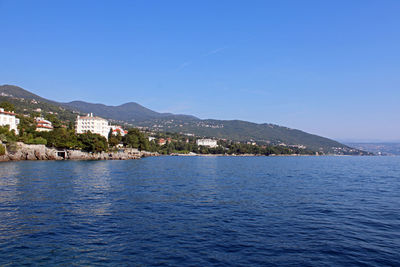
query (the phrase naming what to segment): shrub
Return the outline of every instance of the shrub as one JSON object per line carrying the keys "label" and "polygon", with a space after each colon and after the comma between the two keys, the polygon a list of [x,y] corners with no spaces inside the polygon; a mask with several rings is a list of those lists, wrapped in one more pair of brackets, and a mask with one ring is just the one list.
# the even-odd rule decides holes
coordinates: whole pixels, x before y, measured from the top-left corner
{"label": "shrub", "polygon": [[28,144],[41,144],[45,145],[47,144],[47,140],[41,137],[37,137],[32,139],[27,140],[26,144],[27,143]]}
{"label": "shrub", "polygon": [[8,142],[7,145],[7,150],[9,153],[13,153],[17,152],[18,148],[17,144],[15,143],[17,142]]}
{"label": "shrub", "polygon": [[17,137],[16,138],[15,132],[14,130],[10,131],[8,125],[4,126],[0,126],[0,141],[5,142],[16,141]]}

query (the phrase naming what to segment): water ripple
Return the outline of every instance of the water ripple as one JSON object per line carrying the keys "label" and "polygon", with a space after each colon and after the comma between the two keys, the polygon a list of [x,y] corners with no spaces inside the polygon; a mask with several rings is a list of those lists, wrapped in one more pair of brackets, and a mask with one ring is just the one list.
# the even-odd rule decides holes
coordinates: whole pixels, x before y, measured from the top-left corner
{"label": "water ripple", "polygon": [[136,161],[40,162],[18,162],[0,163],[0,266],[42,265],[103,266],[334,266],[400,266],[400,158],[392,157],[299,157],[293,158],[243,157],[158,157]]}

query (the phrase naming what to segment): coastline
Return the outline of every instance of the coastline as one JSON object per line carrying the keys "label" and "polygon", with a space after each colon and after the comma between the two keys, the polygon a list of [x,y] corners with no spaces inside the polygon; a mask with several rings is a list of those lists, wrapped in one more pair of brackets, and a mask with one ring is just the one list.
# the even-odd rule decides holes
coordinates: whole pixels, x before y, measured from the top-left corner
{"label": "coastline", "polygon": [[119,151],[109,152],[104,152],[92,153],[79,150],[49,148],[44,145],[25,144],[21,142],[17,142],[13,151],[6,151],[5,155],[0,156],[0,162],[19,161],[31,160],[33,161],[56,160],[124,160],[139,159],[144,157],[157,156],[201,157],[299,157],[322,156],[350,156],[348,155],[318,155],[296,154],[273,154],[269,155],[255,154],[193,154],[195,153],[188,154],[174,153],[167,155],[161,155],[156,152],[140,151],[136,149],[130,148],[123,149]]}
{"label": "coastline", "polygon": [[306,154],[272,154],[268,155],[256,154],[177,154],[164,155],[167,156],[171,156],[192,157],[322,157],[326,156],[345,157],[349,157],[358,156],[356,157],[363,156],[376,156],[374,155],[348,155],[328,154],[324,155]]}
{"label": "coastline", "polygon": [[116,152],[105,152],[93,153],[85,152],[78,150],[59,149],[53,148],[49,148],[44,145],[30,145],[18,142],[14,151],[6,151],[5,155],[0,156],[0,162],[17,161],[31,160],[35,161],[52,160],[122,160],[139,159],[143,157],[156,156],[160,155],[157,153],[145,151],[139,151],[136,149],[126,149]]}
{"label": "coastline", "polygon": [[286,156],[290,157],[299,156],[319,156],[317,155],[295,154],[273,154],[269,155],[255,154],[183,154],[175,153],[167,156],[173,156],[192,157],[269,157]]}

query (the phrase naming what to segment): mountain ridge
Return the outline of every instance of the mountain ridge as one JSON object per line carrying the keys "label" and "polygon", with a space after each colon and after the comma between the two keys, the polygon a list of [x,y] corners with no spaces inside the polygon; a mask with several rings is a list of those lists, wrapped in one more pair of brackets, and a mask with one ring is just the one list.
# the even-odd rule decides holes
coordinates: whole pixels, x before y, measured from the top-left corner
{"label": "mountain ridge", "polygon": [[[115,106],[98,103],[91,103],[79,100],[75,101],[58,103],[65,107],[74,108],[80,111],[87,113],[95,113],[100,116],[108,117],[112,119],[130,121],[128,122],[141,121],[151,119],[164,118],[169,117],[179,119],[177,118],[198,119],[196,117],[189,115],[166,113],[160,113],[147,108],[141,105],[136,102],[129,102],[119,105]],[[141,114],[138,116],[133,119],[129,114],[131,113]]]}

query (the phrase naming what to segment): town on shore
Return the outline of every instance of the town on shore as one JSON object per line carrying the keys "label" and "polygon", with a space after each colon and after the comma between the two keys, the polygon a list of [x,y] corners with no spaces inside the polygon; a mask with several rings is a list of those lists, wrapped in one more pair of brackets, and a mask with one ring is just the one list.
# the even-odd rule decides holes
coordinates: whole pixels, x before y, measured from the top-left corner
{"label": "town on shore", "polygon": [[59,119],[56,113],[49,112],[45,113],[38,109],[28,114],[15,114],[13,104],[3,101],[0,105],[0,161],[21,160],[94,159],[132,159],[144,156],[165,155],[267,155],[317,155],[319,154],[300,145],[288,146],[284,144],[278,145],[260,145],[253,141],[249,142],[241,142],[224,139],[219,139],[186,133],[153,132],[149,130],[112,124],[106,119],[96,116],[92,113],[83,116],[78,114],[75,121],[63,121]]}

